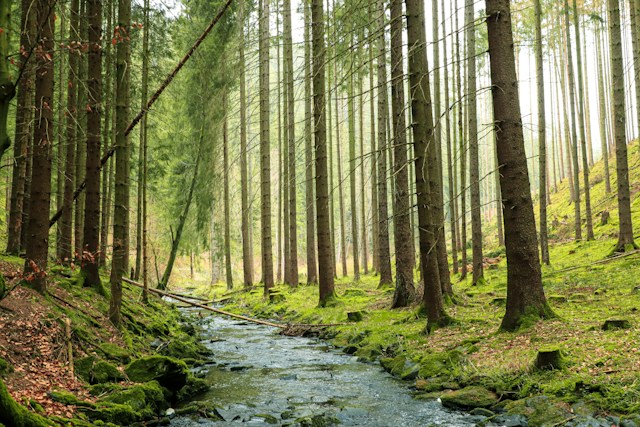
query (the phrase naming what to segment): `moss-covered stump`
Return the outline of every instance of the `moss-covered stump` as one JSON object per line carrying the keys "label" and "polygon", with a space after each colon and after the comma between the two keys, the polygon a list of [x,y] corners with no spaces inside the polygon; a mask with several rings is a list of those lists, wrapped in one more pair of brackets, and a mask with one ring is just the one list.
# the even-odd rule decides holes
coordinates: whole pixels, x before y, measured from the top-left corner
{"label": "moss-covered stump", "polygon": [[362,311],[356,311],[352,312],[347,312],[347,319],[352,322],[359,322],[363,320],[364,314]]}
{"label": "moss-covered stump", "polygon": [[153,355],[141,358],[133,361],[124,369],[129,379],[134,382],[147,382],[156,380],[162,386],[172,391],[177,391],[186,385],[189,374],[188,367],[183,361],[164,356]]}
{"label": "moss-covered stump", "polygon": [[74,364],[76,375],[90,384],[98,384],[110,382],[117,382],[124,379],[124,375],[115,366],[108,362],[99,359],[94,356],[88,356],[76,360]]}
{"label": "moss-covered stump", "polygon": [[10,395],[3,382],[0,379],[0,425],[3,424],[9,427],[47,427],[53,424],[44,418],[36,414],[30,412],[24,407],[15,402]]}
{"label": "moss-covered stump", "polygon": [[499,399],[495,393],[483,387],[477,386],[470,386],[459,390],[451,391],[444,394],[440,397],[443,406],[450,408],[466,410],[471,410],[477,408],[487,408],[491,407],[497,403]]}
{"label": "moss-covered stump", "polygon": [[618,329],[629,329],[631,328],[631,324],[628,320],[624,319],[609,319],[604,322],[602,326],[601,325],[602,330],[606,331]]}
{"label": "moss-covered stump", "polygon": [[564,358],[560,349],[554,348],[540,349],[534,363],[534,367],[539,370],[549,370],[562,369],[565,364]]}

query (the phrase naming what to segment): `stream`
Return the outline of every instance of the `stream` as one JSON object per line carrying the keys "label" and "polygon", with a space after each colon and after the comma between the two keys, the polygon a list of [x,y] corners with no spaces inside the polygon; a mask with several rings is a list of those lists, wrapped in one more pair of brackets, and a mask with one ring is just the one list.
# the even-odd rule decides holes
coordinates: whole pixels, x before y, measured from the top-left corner
{"label": "stream", "polygon": [[213,316],[208,316],[199,321],[203,330],[204,344],[212,351],[211,364],[201,368],[212,389],[197,399],[214,402],[224,421],[216,421],[194,417],[179,417],[172,419],[170,426],[180,427],[201,426],[260,426],[279,425],[302,426],[327,426],[331,425],[381,427],[420,426],[472,426],[485,418],[444,409],[438,401],[424,401],[413,399],[408,384],[392,377],[377,364],[363,363],[320,340],[310,338],[281,336],[276,328]]}

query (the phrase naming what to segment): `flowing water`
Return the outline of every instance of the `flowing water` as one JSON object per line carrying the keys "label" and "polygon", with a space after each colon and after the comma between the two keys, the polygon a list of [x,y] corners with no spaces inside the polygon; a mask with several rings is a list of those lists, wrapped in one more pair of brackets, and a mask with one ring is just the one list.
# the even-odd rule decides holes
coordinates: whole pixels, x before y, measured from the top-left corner
{"label": "flowing water", "polygon": [[318,426],[333,425],[379,427],[424,426],[473,426],[484,418],[444,409],[438,401],[424,401],[413,399],[407,383],[397,380],[382,370],[378,364],[362,363],[319,340],[309,338],[280,336],[275,328],[212,316],[201,320],[204,331],[204,343],[213,352],[212,365],[206,367],[206,378],[212,387],[210,391],[196,400],[212,401],[225,421],[215,421],[193,417],[181,417],[172,419],[171,426],[181,427],[198,426],[249,426],[287,425]]}

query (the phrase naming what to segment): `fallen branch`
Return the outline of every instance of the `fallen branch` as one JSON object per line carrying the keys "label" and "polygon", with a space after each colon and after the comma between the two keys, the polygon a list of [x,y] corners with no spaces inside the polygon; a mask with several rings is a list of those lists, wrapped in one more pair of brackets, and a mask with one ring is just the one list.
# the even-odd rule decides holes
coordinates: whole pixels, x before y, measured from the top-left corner
{"label": "fallen branch", "polygon": [[[165,79],[158,89],[147,102],[145,106],[134,118],[129,124],[125,131],[125,137],[131,132],[172,81],[185,64],[191,57],[195,51],[209,34],[222,17],[232,2],[232,0],[227,0],[214,18],[173,70]],[[100,160],[100,169],[104,166],[112,155],[115,153],[115,146],[111,146]],[[50,220],[49,229],[61,218],[63,210],[66,208],[63,204]],[[73,201],[75,201],[84,190],[86,186],[86,180],[83,180],[76,189],[73,194]]]}
{"label": "fallen branch", "polygon": [[[232,313],[195,302],[191,301],[186,298],[167,292],[152,288],[149,288],[148,291],[156,294],[174,299],[187,304],[191,306],[214,312],[220,314],[225,315],[229,317],[236,318],[258,324],[284,329],[288,327],[287,325],[279,324],[275,323],[252,318]],[[123,277],[122,280],[127,283],[141,288],[145,288],[142,284]]]}

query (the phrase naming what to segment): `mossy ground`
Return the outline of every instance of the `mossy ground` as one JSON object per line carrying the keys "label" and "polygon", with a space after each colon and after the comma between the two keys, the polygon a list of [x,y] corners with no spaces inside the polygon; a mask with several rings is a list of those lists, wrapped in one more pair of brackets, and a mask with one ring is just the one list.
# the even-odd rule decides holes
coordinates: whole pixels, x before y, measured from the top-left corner
{"label": "mossy ground", "polygon": [[[327,335],[348,352],[367,360],[396,357],[422,364],[420,376],[438,377],[441,383],[454,382],[464,385],[481,385],[498,392],[502,398],[517,399],[546,394],[570,404],[581,401],[597,412],[640,413],[640,346],[637,341],[640,325],[637,320],[640,307],[640,253],[613,260],[610,256],[617,239],[617,204],[614,194],[605,194],[602,162],[591,170],[591,192],[595,241],[573,241],[573,207],[566,182],[560,184],[557,193],[552,191],[549,209],[551,265],[542,267],[544,287],[549,304],[559,317],[544,321],[533,319],[516,332],[499,332],[506,294],[506,262],[503,249],[493,246],[495,231],[491,226],[485,227],[486,243],[485,256],[501,258],[499,263],[485,269],[485,281],[474,287],[469,279],[461,281],[458,275],[452,276],[457,303],[447,305],[447,311],[456,321],[425,336],[426,319],[421,316],[418,307],[390,310],[393,290],[388,288],[378,289],[378,276],[362,274],[359,281],[341,277],[336,280],[337,302],[329,307],[318,308],[318,287],[303,286],[293,289],[280,285],[278,302],[264,300],[262,289],[236,294],[228,308],[249,315],[280,319],[284,322],[315,323],[348,323],[330,328]],[[637,231],[640,227],[640,157],[638,144],[630,145],[630,165],[633,219]],[[562,349],[565,367],[545,373],[532,369],[538,349],[550,347]],[[603,331],[601,326],[608,319],[627,319],[631,328]],[[225,289],[221,285],[199,289],[204,294],[221,296]],[[364,312],[362,322],[347,322],[347,312]],[[606,209],[611,215],[608,224],[600,225],[600,215]],[[615,189],[615,163],[611,162],[611,186]],[[448,358],[452,351],[457,351],[455,361]],[[404,365],[396,367],[402,376]]]}

